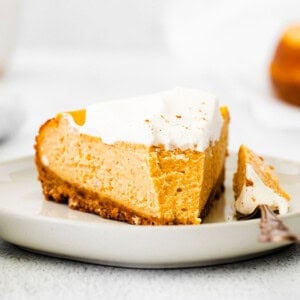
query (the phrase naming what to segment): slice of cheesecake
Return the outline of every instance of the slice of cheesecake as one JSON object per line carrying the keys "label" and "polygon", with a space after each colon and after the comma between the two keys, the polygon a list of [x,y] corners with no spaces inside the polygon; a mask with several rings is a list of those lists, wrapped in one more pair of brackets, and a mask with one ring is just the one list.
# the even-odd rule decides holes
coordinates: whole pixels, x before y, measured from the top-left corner
{"label": "slice of cheesecake", "polygon": [[35,160],[44,195],[49,200],[66,203],[72,208],[97,214],[103,217],[127,222],[133,224],[199,224],[208,211],[209,203],[222,192],[223,186],[228,133],[229,115],[226,107],[220,108],[217,100],[214,96],[195,90],[178,88],[171,91],[127,100],[104,102],[89,106],[85,109],[67,113],[61,113],[41,126],[35,145],[36,153]]}
{"label": "slice of cheesecake", "polygon": [[235,208],[238,215],[246,216],[252,214],[259,205],[267,205],[271,210],[280,214],[288,213],[290,196],[281,188],[273,167],[265,164],[264,160],[261,156],[257,156],[254,152],[245,146],[241,144],[238,154],[238,163],[237,170],[233,178],[233,188],[235,195]]}

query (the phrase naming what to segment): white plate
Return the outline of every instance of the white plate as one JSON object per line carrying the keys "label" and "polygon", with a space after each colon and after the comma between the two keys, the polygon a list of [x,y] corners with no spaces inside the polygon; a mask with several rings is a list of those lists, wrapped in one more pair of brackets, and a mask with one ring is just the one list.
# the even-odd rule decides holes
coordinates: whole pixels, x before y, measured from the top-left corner
{"label": "white plate", "polygon": [[[231,189],[231,180],[235,165],[236,155],[231,155],[227,163],[226,196],[215,203],[212,212],[203,225],[157,226],[135,226],[120,222],[103,219],[95,215],[80,212],[69,209],[66,205],[58,204],[44,200],[36,172],[32,156],[0,164],[0,236],[7,241],[32,251],[65,258],[108,265],[134,267],[165,268],[199,266],[235,261],[257,256],[273,251],[287,245],[287,243],[261,243],[257,242],[259,220],[235,221],[232,216],[231,203],[233,197]],[[300,233],[300,196],[300,163],[290,162],[277,159],[267,159],[277,168],[282,185],[292,195],[291,206],[291,212],[283,218],[293,231]]]}

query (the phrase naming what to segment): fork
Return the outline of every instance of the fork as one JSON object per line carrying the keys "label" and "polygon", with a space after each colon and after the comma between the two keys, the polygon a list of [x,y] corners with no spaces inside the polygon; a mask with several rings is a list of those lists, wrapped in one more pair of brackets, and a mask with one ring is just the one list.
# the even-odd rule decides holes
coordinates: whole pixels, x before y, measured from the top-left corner
{"label": "fork", "polygon": [[281,218],[276,215],[270,208],[268,205],[259,205],[260,215],[261,213],[260,226],[260,234],[258,238],[259,242],[281,242],[288,241],[300,243],[300,236],[293,233],[290,230],[284,223]]}

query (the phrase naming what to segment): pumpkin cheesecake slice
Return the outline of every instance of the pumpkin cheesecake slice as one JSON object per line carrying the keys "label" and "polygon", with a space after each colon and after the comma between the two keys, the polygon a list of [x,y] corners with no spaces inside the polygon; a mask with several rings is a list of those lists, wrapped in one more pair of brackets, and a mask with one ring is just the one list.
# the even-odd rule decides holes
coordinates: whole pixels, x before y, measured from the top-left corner
{"label": "pumpkin cheesecake slice", "polygon": [[233,188],[235,196],[235,208],[238,216],[244,216],[251,215],[259,205],[267,205],[271,210],[280,214],[288,213],[290,196],[281,188],[277,177],[272,166],[266,165],[262,157],[257,155],[252,150],[241,144],[238,154],[238,163],[237,170],[233,178]]}
{"label": "pumpkin cheesecake slice", "polygon": [[45,199],[68,204],[70,208],[97,214],[102,217],[137,224],[163,225],[168,224],[199,224],[208,211],[210,202],[222,192],[223,186],[227,148],[229,114],[226,107],[220,107],[215,96],[192,89],[177,88],[170,91],[131,99],[103,102],[89,106],[85,109],[71,112],[60,113],[42,125],[36,138],[35,150],[36,150],[35,160]]}

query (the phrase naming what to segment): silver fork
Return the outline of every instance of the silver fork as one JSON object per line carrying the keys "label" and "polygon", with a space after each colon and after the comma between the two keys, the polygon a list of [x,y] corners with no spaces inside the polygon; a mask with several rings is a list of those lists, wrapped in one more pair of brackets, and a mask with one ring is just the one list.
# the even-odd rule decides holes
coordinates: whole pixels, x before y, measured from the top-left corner
{"label": "silver fork", "polygon": [[281,242],[288,241],[300,243],[300,236],[292,233],[279,216],[278,216],[272,211],[268,205],[259,205],[259,209],[261,214],[260,225],[260,234],[258,238],[259,242]]}

